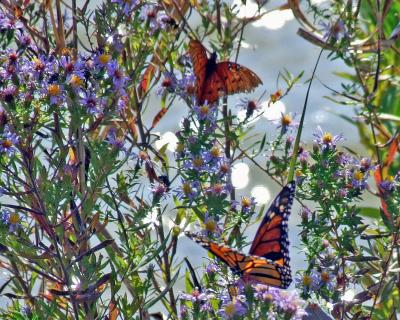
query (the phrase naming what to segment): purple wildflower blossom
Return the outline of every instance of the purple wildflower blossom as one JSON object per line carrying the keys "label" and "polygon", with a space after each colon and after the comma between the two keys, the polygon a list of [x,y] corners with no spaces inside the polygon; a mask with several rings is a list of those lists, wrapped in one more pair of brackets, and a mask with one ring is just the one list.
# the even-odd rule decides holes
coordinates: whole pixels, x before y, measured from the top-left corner
{"label": "purple wildflower blossom", "polygon": [[332,135],[331,133],[327,132],[323,132],[320,126],[318,126],[316,131],[317,132],[313,134],[316,139],[314,139],[314,142],[318,144],[321,148],[323,151],[335,148],[337,143],[343,141],[343,137],[340,133],[340,135]]}
{"label": "purple wildflower blossom", "polygon": [[177,87],[177,79],[174,73],[172,72],[165,72],[164,74],[164,78],[161,84],[161,87],[156,91],[157,95],[162,95],[168,92],[171,93],[175,92],[175,91]]}
{"label": "purple wildflower blossom", "polygon": [[355,170],[352,175],[351,179],[352,179],[351,183],[354,188],[359,189],[365,189],[365,188],[367,185],[368,173],[364,173],[360,170]]}
{"label": "purple wildflower blossom", "polygon": [[160,28],[159,20],[157,18],[158,14],[158,10],[157,6],[148,4],[149,5],[144,5],[140,14],[140,18],[147,23],[150,29],[150,33],[152,34]]}
{"label": "purple wildflower blossom", "polygon": [[102,113],[102,103],[101,99],[97,98],[95,93],[90,91],[86,91],[84,92],[84,96],[81,100],[80,98],[80,103],[84,106],[89,114],[98,114]]}
{"label": "purple wildflower blossom", "polygon": [[206,236],[208,237],[209,236],[212,234],[218,237],[222,234],[222,229],[218,224],[218,219],[213,217],[214,216],[209,215],[209,214],[208,210],[205,214],[204,223],[204,229],[202,233]]}
{"label": "purple wildflower blossom", "polygon": [[248,213],[253,211],[256,204],[255,198],[253,197],[242,196],[240,204],[241,204],[241,209],[243,213]]}
{"label": "purple wildflower blossom", "polygon": [[49,86],[43,88],[42,91],[45,95],[49,97],[50,104],[55,105],[61,105],[65,100],[65,92],[63,86],[60,85],[56,83],[51,83],[47,85]]}
{"label": "purple wildflower blossom", "polygon": [[200,121],[205,121],[207,120],[211,122],[215,122],[217,109],[215,106],[209,106],[207,101],[201,106],[193,106],[193,109],[195,113]]}
{"label": "purple wildflower blossom", "polygon": [[307,162],[309,158],[310,153],[306,150],[304,149],[306,148],[301,147],[298,154],[299,161],[304,164],[307,163]]}
{"label": "purple wildflower blossom", "polygon": [[131,12],[135,7],[138,3],[138,1],[136,0],[111,0],[112,3],[116,3],[120,5],[123,12],[126,16],[129,16]]}
{"label": "purple wildflower blossom", "polygon": [[214,262],[210,262],[210,264],[208,264],[205,270],[208,275],[216,273],[220,270],[219,266],[215,263]]}
{"label": "purple wildflower blossom", "polygon": [[181,179],[181,186],[178,188],[177,193],[177,197],[180,199],[184,199],[182,198],[188,199],[190,203],[193,202],[198,195],[200,191],[200,185],[198,181],[193,182]]}
{"label": "purple wildflower blossom", "polygon": [[156,183],[152,184],[150,189],[154,196],[154,197],[159,198],[165,198],[167,195],[168,187],[163,183]]}
{"label": "purple wildflower blossom", "polygon": [[325,22],[321,24],[324,32],[323,39],[326,40],[330,38],[334,39],[339,41],[344,38],[347,37],[347,30],[344,21],[340,19],[334,23],[330,22],[329,23],[325,23]]}
{"label": "purple wildflower blossom", "polygon": [[205,150],[203,153],[203,157],[206,162],[213,165],[217,164],[222,160],[225,158],[222,149],[216,145],[215,145],[209,150]]}
{"label": "purple wildflower blossom", "polygon": [[396,177],[390,176],[389,175],[386,179],[381,182],[380,181],[379,187],[383,189],[383,190],[387,192],[391,192],[395,186],[396,181]]}
{"label": "purple wildflower blossom", "polygon": [[6,125],[2,134],[0,137],[0,154],[2,153],[6,153],[9,157],[13,155],[16,151],[17,150],[15,146],[19,143],[19,137],[15,133],[11,132],[10,127]]}
{"label": "purple wildflower blossom", "polygon": [[204,292],[200,292],[198,288],[195,288],[192,292],[191,294],[181,293],[180,295],[180,299],[183,300],[190,301],[194,303],[199,303],[207,301],[213,296]]}
{"label": "purple wildflower blossom", "polygon": [[108,75],[112,78],[114,87],[114,90],[119,91],[120,94],[124,96],[125,92],[124,88],[126,83],[129,79],[119,67],[119,66],[116,60],[111,60],[107,65],[107,71]]}
{"label": "purple wildflower blossom", "polygon": [[18,93],[18,89],[16,86],[12,85],[11,85],[0,91],[0,98],[6,102],[11,103],[17,95]]}
{"label": "purple wildflower blossom", "polygon": [[8,17],[4,12],[0,12],[0,30],[10,30],[23,29],[24,27],[23,23],[18,19],[17,19],[14,17]]}
{"label": "purple wildflower blossom", "polygon": [[241,301],[240,297],[236,297],[233,301],[227,296],[223,296],[222,299],[222,303],[221,307],[217,313],[225,319],[234,319],[242,316],[246,314],[247,312],[247,305],[245,302]]}
{"label": "purple wildflower blossom", "polygon": [[0,211],[0,220],[2,224],[8,227],[10,233],[15,231],[22,225],[20,224],[21,218],[18,213],[15,212],[11,213],[8,209],[4,209]]}
{"label": "purple wildflower blossom", "polygon": [[107,136],[107,142],[115,148],[118,149],[123,149],[124,143],[124,138],[122,137],[118,137],[117,134],[117,129],[115,128],[111,128],[108,133]]}

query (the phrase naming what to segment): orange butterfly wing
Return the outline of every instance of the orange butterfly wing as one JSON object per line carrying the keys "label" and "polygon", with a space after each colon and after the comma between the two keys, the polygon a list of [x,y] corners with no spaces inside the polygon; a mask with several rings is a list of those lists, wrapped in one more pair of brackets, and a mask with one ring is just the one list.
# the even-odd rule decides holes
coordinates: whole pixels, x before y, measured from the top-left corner
{"label": "orange butterfly wing", "polygon": [[189,52],[193,65],[194,73],[196,77],[196,82],[197,98],[201,97],[203,91],[204,83],[206,79],[206,71],[208,60],[206,50],[199,40],[190,40],[189,45]]}
{"label": "orange butterfly wing", "polygon": [[186,232],[185,234],[215,255],[232,269],[234,273],[237,273],[247,280],[251,280],[278,287],[286,288],[290,284],[287,280],[284,268],[274,262],[261,257],[244,254],[225,245],[214,242],[205,237]]}
{"label": "orange butterfly wing", "polygon": [[191,40],[189,44],[189,53],[193,63],[196,80],[198,102],[201,104],[206,101],[211,104],[217,101],[220,96],[224,94],[227,95],[242,92],[247,92],[252,90],[260,84],[262,84],[262,82],[258,76],[248,68],[232,62],[226,62],[216,63],[215,56],[208,60],[206,50],[199,40]]}
{"label": "orange butterfly wing", "polygon": [[261,79],[251,70],[241,65],[231,62],[221,62],[216,65],[216,72],[225,83],[226,89],[226,94],[232,94],[240,92],[249,92],[262,83]]}
{"label": "orange butterfly wing", "polygon": [[288,236],[288,218],[290,214],[291,207],[293,203],[295,187],[295,183],[292,181],[286,185],[274,200],[260,225],[249,252],[250,254],[260,256],[269,259],[282,266],[289,267],[289,261],[290,261],[288,249],[289,245]]}

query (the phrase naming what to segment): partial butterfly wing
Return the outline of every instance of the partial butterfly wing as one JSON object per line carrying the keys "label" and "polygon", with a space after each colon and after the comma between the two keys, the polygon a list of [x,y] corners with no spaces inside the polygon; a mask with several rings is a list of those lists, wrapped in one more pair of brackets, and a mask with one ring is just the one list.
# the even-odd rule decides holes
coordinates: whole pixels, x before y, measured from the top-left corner
{"label": "partial butterfly wing", "polygon": [[265,258],[251,255],[247,255],[231,248],[225,245],[214,242],[205,237],[186,232],[185,234],[215,255],[232,269],[232,271],[242,276],[244,279],[256,281],[264,284],[283,288],[287,288],[289,285],[288,276],[290,279],[290,270],[288,275],[287,270],[283,267]]}
{"label": "partial butterfly wing", "polygon": [[249,252],[250,254],[266,258],[273,261],[287,270],[289,274],[289,278],[286,280],[290,283],[291,280],[290,275],[289,255],[288,224],[288,220],[293,202],[295,190],[295,182],[293,181],[285,186],[273,201],[259,227]]}
{"label": "partial butterfly wing", "polygon": [[199,103],[202,104],[206,101],[210,104],[218,100],[219,97],[226,94],[227,90],[224,82],[221,78],[218,73],[214,72],[208,77],[207,77],[203,87],[202,92],[200,96]]}
{"label": "partial butterfly wing", "polygon": [[261,79],[252,71],[244,66],[231,62],[227,61],[225,62],[221,62],[216,65],[216,69],[215,71],[219,76],[225,83],[226,89],[226,94],[231,94],[241,92],[249,92],[262,83]]}
{"label": "partial butterfly wing", "polygon": [[194,73],[196,77],[197,97],[200,98],[203,92],[204,83],[206,79],[206,70],[208,59],[206,51],[204,47],[200,41],[192,39],[189,43],[189,52],[193,65]]}

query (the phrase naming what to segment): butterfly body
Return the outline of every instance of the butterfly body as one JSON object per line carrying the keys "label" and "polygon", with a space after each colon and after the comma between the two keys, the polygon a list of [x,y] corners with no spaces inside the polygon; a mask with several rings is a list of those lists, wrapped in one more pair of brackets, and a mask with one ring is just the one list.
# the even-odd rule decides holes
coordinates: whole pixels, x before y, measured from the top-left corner
{"label": "butterfly body", "polygon": [[185,234],[208,250],[229,266],[234,273],[240,275],[246,280],[250,280],[277,287],[283,288],[287,288],[290,284],[292,280],[291,276],[290,261],[288,249],[289,245],[288,236],[288,219],[293,201],[295,188],[294,181],[285,186],[274,200],[262,221],[250,248],[249,254],[242,253],[224,244],[211,241],[206,237],[188,233]]}
{"label": "butterfly body", "polygon": [[193,63],[194,71],[196,78],[196,90],[198,102],[202,105],[206,101],[210,104],[216,102],[221,95],[227,95],[242,92],[247,92],[252,90],[260,84],[262,84],[262,82],[256,74],[249,69],[238,64],[228,61],[217,63],[217,56],[215,52],[208,58],[205,48],[198,40],[191,40],[189,44],[189,53]]}

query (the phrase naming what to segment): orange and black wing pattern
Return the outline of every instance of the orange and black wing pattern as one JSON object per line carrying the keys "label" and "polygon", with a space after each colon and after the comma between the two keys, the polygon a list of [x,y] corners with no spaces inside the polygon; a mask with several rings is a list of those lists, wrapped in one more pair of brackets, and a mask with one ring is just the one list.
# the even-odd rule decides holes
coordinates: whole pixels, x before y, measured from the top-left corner
{"label": "orange and black wing pattern", "polygon": [[206,101],[210,104],[216,102],[220,96],[243,92],[249,92],[262,83],[259,77],[249,69],[236,63],[227,61],[218,63],[216,63],[216,55],[215,53],[208,59],[206,50],[200,41],[192,39],[189,43],[189,53],[191,57],[196,78],[196,90],[198,102],[201,104]]}
{"label": "orange and black wing pattern", "polygon": [[274,200],[267,212],[260,226],[248,255],[240,252],[225,245],[214,242],[205,237],[196,235],[191,233],[186,233],[186,235],[207,249],[230,267],[232,271],[240,275],[246,280],[250,280],[277,287],[283,288],[287,288],[292,281],[289,260],[288,245],[289,247],[287,223],[294,197],[295,187],[295,183],[292,182],[285,186]]}

